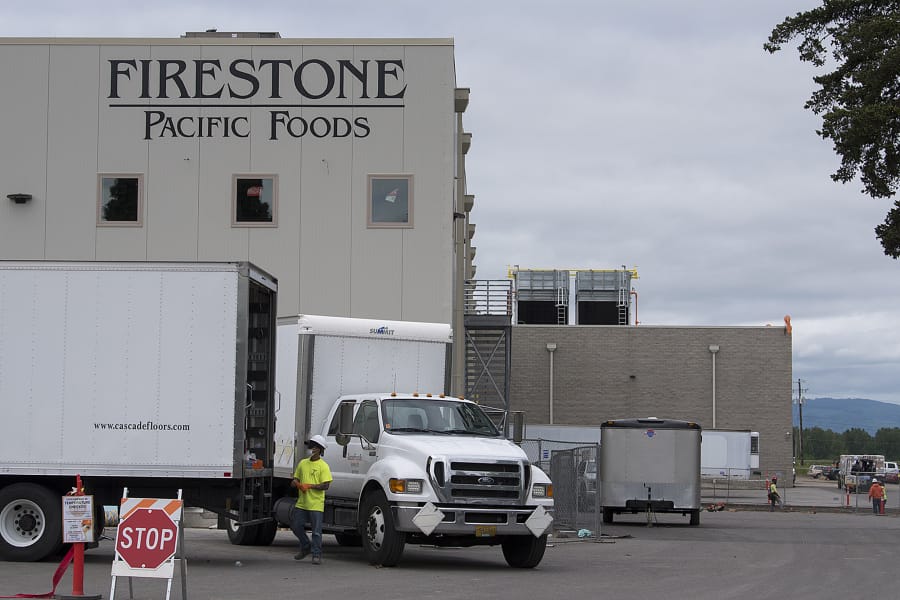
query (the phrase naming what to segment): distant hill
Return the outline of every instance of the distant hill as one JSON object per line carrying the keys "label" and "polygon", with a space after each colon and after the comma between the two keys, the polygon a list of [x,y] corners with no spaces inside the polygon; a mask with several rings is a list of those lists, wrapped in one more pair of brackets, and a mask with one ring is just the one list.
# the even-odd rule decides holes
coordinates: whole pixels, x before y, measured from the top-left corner
{"label": "distant hill", "polygon": [[[803,429],[818,427],[840,433],[853,428],[861,428],[873,435],[881,428],[900,427],[900,405],[859,398],[836,399],[832,398],[805,399],[803,406]],[[799,425],[799,411],[796,403],[793,407],[793,422],[795,427]]]}

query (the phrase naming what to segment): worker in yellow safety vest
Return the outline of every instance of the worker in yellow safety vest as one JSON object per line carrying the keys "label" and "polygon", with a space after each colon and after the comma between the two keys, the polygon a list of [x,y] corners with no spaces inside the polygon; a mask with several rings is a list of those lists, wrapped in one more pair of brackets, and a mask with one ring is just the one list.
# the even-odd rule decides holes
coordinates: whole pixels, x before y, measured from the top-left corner
{"label": "worker in yellow safety vest", "polygon": [[777,489],[777,477],[772,477],[772,479],[768,486],[768,497],[770,505],[770,512],[774,511],[776,504],[780,507],[783,507],[783,502],[779,493]]}

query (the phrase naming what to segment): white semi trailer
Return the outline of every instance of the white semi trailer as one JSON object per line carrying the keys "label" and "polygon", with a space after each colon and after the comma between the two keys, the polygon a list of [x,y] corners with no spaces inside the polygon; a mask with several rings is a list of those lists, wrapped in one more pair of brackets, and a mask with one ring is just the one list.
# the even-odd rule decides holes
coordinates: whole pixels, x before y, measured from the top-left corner
{"label": "white semi trailer", "polygon": [[746,480],[759,473],[759,433],[747,430],[703,429],[701,437],[701,476],[706,479],[712,479],[716,478]]}
{"label": "white semi trailer", "polygon": [[[396,566],[407,543],[453,546],[500,545],[509,566],[531,568],[541,562],[552,520],[552,486],[548,477],[530,462],[521,448],[503,437],[480,406],[468,400],[446,396],[451,333],[448,325],[303,315],[279,321],[277,378],[280,403],[276,432],[276,520],[288,526],[296,494],[291,494],[289,482],[294,467],[304,454],[304,441],[316,433],[327,438],[325,457],[335,478],[326,495],[324,531],[333,533],[342,545],[360,545],[371,564]],[[242,530],[232,527],[232,542],[241,543]]]}
{"label": "white semi trailer", "polygon": [[277,530],[271,517],[274,450],[274,337],[277,285],[273,277],[249,263],[169,263],[0,261],[0,469],[0,559],[37,561],[58,551],[62,546],[61,497],[73,487],[79,474],[99,513],[95,523],[102,524],[102,506],[117,504],[126,486],[132,496],[174,498],[180,488],[187,505],[206,508],[243,525],[257,543],[270,543]]}

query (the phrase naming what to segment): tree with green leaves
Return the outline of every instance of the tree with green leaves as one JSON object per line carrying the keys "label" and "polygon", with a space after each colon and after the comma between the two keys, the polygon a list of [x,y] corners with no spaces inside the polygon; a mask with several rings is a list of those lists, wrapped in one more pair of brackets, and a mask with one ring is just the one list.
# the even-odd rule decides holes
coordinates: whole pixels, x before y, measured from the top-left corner
{"label": "tree with green leaves", "polygon": [[[822,128],[816,133],[823,138],[832,140],[835,152],[841,157],[841,165],[831,177],[836,182],[848,183],[858,175],[863,185],[862,193],[876,199],[894,197],[900,183],[900,0],[822,0],[822,6],[788,17],[773,30],[764,48],[772,54],[795,38],[801,40],[797,48],[801,60],[820,68],[834,66],[834,70],[814,77],[813,81],[819,86],[804,106],[822,117]],[[876,237],[880,240],[885,254],[900,259],[900,200],[896,200],[883,223],[875,228]]]}
{"label": "tree with green leaves", "polygon": [[826,458],[832,460],[836,460],[841,454],[845,454],[845,443],[842,435],[831,430],[824,430],[818,427],[803,430],[804,455],[818,459]]}
{"label": "tree with green leaves", "polygon": [[851,428],[844,432],[845,446],[847,454],[874,454],[874,445],[872,436],[866,430],[859,428]]}

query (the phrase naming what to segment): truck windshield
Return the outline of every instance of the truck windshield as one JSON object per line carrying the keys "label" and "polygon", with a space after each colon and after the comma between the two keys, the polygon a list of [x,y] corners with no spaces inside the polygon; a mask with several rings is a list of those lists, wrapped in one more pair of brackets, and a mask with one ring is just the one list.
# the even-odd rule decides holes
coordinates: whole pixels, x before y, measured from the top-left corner
{"label": "truck windshield", "polygon": [[420,398],[386,399],[382,404],[382,413],[386,431],[394,432],[425,433],[442,435],[463,434],[497,437],[500,434],[490,419],[481,408],[473,403],[450,399]]}

